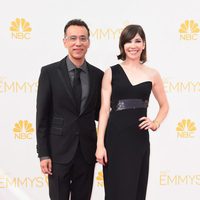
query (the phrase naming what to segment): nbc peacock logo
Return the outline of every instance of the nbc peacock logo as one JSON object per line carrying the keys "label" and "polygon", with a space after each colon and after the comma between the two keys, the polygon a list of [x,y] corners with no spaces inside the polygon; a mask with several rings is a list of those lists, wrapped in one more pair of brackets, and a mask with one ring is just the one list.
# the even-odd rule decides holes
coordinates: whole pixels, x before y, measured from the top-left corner
{"label": "nbc peacock logo", "polygon": [[183,120],[179,122],[176,128],[177,133],[177,137],[180,138],[193,138],[196,130],[197,130],[195,123],[189,119],[183,119]]}
{"label": "nbc peacock logo", "polygon": [[192,40],[197,40],[198,38],[198,33],[200,32],[200,28],[199,28],[197,23],[193,20],[185,20],[185,22],[181,24],[180,29],[179,27],[180,39],[183,40],[187,40],[185,41]]}
{"label": "nbc peacock logo", "polygon": [[103,172],[101,171],[99,171],[97,177],[96,176],[97,186],[99,186],[103,187],[104,186],[103,177]]}
{"label": "nbc peacock logo", "polygon": [[15,20],[11,22],[10,30],[12,34],[11,33],[12,39],[17,39],[21,40],[26,39],[30,39],[30,34],[32,30],[31,26],[30,28],[30,23],[28,22],[23,18],[16,18]]}
{"label": "nbc peacock logo", "polygon": [[19,122],[15,123],[13,130],[14,135],[15,139],[22,140],[28,140],[32,139],[32,135],[34,131],[34,128],[32,127],[32,123],[31,123],[27,120],[20,120]]}

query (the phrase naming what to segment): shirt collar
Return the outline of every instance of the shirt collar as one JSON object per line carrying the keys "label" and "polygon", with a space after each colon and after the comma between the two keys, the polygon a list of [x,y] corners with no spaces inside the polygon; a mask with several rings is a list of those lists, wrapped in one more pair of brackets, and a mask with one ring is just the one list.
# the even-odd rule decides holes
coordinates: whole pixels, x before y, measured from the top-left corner
{"label": "shirt collar", "polygon": [[[72,70],[76,69],[76,67],[69,58],[67,55],[66,61],[68,70],[68,71],[72,71]],[[83,72],[87,72],[87,64],[85,60],[84,61],[84,62],[80,67]]]}

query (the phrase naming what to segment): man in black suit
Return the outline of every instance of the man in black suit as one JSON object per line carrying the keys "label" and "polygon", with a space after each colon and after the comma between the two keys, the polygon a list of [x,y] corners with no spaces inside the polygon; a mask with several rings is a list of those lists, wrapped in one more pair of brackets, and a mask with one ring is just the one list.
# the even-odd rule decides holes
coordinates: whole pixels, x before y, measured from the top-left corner
{"label": "man in black suit", "polygon": [[101,83],[103,72],[90,64],[85,59],[85,55],[90,44],[90,33],[87,25],[83,20],[75,19],[68,22],[64,29],[64,37],[63,42],[68,51],[68,56],[58,62],[42,67],[39,81],[37,99],[37,112],[36,116],[37,140],[37,150],[40,161],[41,170],[44,174],[48,174],[49,184],[49,193],[51,200],[68,200],[70,195],[72,200],[89,200],[91,195],[95,162],[96,138],[97,139],[95,122],[98,118],[100,103],[100,95]]}

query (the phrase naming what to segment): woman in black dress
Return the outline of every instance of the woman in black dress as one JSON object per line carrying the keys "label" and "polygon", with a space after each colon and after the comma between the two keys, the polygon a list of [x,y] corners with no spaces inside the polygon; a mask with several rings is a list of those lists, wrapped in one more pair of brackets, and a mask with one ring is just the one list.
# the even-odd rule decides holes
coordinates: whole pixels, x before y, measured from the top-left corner
{"label": "woman in black dress", "polygon": [[[120,54],[117,58],[123,61],[121,64],[117,64],[109,68],[105,73],[102,84],[102,101],[98,129],[98,136],[96,156],[98,162],[104,165],[103,170],[104,174],[105,196],[105,200],[145,200],[148,179],[149,159],[150,148],[149,141],[149,135],[148,130],[156,131],[166,116],[168,111],[168,104],[162,81],[160,75],[156,70],[144,65],[146,58],[146,43],[145,34],[141,26],[137,25],[129,25],[122,31],[119,42]],[[159,109],[154,121],[147,117],[147,110],[149,97],[152,91],[159,105]]]}

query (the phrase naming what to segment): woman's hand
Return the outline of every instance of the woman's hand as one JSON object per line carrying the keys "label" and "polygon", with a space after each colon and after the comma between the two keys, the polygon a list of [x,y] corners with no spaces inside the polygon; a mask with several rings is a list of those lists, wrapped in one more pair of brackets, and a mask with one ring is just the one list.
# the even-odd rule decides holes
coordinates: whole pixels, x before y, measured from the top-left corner
{"label": "woman's hand", "polygon": [[107,153],[105,147],[103,146],[97,146],[96,152],[95,156],[96,154],[96,161],[101,164],[105,166],[106,165],[108,161],[107,157]]}
{"label": "woman's hand", "polygon": [[146,130],[151,129],[152,131],[156,131],[159,127],[159,126],[158,122],[153,121],[151,120],[147,117],[142,117],[138,120],[141,121],[143,121],[139,124],[139,128],[142,129]]}

